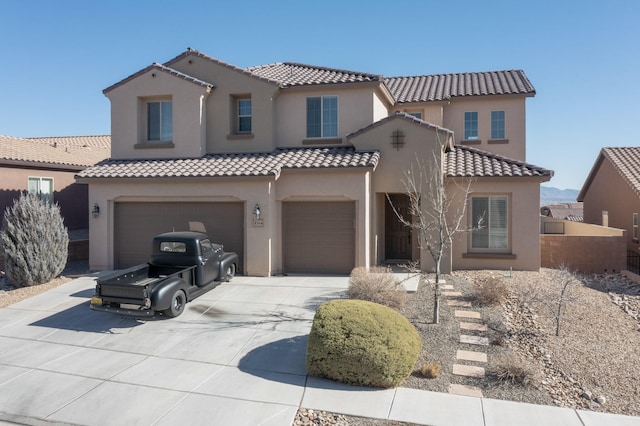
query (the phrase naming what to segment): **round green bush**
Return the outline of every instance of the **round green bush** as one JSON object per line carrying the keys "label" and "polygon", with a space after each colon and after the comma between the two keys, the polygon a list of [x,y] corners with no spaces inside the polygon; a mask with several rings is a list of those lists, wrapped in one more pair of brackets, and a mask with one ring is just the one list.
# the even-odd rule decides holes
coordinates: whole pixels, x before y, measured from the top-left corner
{"label": "round green bush", "polygon": [[309,374],[334,380],[348,384],[388,388],[397,386],[411,374],[421,350],[421,340],[418,333],[408,319],[392,309],[375,303],[359,300],[334,300],[322,304],[316,312],[308,341],[306,367]]}

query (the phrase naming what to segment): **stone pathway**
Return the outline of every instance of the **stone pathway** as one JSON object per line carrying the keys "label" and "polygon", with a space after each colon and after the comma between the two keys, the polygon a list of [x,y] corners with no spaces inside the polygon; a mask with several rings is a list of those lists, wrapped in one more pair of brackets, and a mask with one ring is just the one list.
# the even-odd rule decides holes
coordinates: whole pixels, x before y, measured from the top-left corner
{"label": "stone pathway", "polygon": [[[483,348],[489,345],[489,339],[482,334],[488,331],[487,325],[482,322],[481,314],[473,310],[471,302],[462,300],[462,293],[454,289],[453,285],[445,284],[441,286],[442,294],[450,307],[454,308],[454,315],[459,321],[461,331],[460,340],[460,348],[457,352],[456,357],[461,363],[454,363],[452,373],[461,377],[480,378],[485,376],[485,366],[487,362],[487,355]],[[481,389],[475,386],[470,386],[459,384],[450,384],[449,393],[460,395],[479,397],[483,396]]]}

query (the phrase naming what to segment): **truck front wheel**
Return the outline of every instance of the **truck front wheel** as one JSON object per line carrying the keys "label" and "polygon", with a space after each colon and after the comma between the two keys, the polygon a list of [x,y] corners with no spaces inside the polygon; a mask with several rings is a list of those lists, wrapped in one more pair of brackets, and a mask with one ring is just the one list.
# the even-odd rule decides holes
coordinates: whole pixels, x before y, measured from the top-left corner
{"label": "truck front wheel", "polygon": [[236,271],[236,265],[233,263],[232,263],[228,265],[225,272],[226,272],[226,276],[225,279],[228,283],[235,275]]}
{"label": "truck front wheel", "polygon": [[178,290],[172,295],[171,303],[169,309],[165,310],[164,313],[167,316],[173,318],[179,316],[184,310],[186,302],[186,296],[183,290]]}

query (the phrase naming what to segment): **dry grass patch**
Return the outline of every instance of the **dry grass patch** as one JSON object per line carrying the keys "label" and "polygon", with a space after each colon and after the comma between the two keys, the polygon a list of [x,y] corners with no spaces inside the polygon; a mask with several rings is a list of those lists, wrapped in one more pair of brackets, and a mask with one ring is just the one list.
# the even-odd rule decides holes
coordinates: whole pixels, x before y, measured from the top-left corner
{"label": "dry grass patch", "polygon": [[364,268],[360,267],[354,269],[350,276],[348,294],[349,298],[368,301],[384,305],[394,309],[400,309],[406,304],[407,298],[407,294],[406,290],[393,273],[387,268],[379,267]]}
{"label": "dry grass patch", "polygon": [[497,305],[504,301],[509,296],[509,288],[503,279],[498,276],[490,276],[488,277],[477,278],[474,283],[474,294],[477,301],[481,304],[490,306]]}

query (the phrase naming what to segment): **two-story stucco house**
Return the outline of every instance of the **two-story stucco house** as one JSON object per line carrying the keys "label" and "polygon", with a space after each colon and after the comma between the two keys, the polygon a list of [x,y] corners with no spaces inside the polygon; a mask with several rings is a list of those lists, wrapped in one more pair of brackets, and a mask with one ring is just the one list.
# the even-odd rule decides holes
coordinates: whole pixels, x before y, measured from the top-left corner
{"label": "two-story stucco house", "polygon": [[536,92],[522,70],[388,78],[378,75],[292,63],[278,63],[242,69],[190,49],[162,65],[154,64],[103,90],[111,103],[112,131],[112,158],[78,174],[78,181],[89,183],[89,202],[98,204],[103,214],[90,222],[91,269],[119,268],[146,261],[153,233],[204,227],[212,237],[240,255],[242,274],[267,276],[282,273],[349,273],[354,266],[368,266],[408,260],[421,260],[425,269],[431,264],[429,256],[418,249],[415,236],[399,223],[389,204],[387,193],[399,209],[407,198],[401,176],[417,158],[436,158],[450,188],[454,188],[457,180],[472,177],[474,181],[465,220],[471,225],[474,217],[486,217],[487,226],[457,238],[442,268],[494,268],[536,270],[540,265],[539,236],[539,184],[550,179],[553,172],[525,163],[525,103]]}

